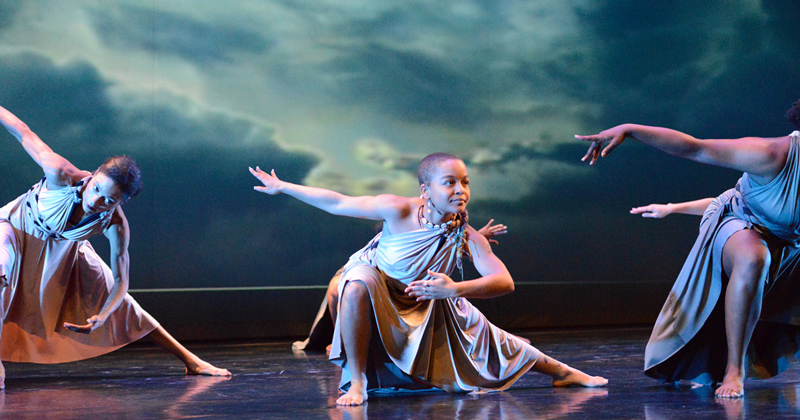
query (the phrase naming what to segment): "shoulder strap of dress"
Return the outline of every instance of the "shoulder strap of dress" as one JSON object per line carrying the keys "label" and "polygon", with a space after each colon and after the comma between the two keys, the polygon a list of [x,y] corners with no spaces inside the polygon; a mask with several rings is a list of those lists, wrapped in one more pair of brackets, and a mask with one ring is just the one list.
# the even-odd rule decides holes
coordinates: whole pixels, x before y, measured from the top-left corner
{"label": "shoulder strap of dress", "polygon": [[78,187],[82,186],[88,182],[92,177],[92,175],[89,175],[76,182],[73,186],[74,187]]}

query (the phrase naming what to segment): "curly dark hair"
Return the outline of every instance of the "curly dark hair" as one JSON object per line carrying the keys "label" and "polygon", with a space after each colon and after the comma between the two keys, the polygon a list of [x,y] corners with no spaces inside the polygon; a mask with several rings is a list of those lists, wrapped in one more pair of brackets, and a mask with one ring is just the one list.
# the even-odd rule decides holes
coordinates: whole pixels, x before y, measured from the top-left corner
{"label": "curly dark hair", "polygon": [[111,157],[105,161],[96,171],[104,174],[110,178],[120,189],[123,192],[125,200],[135,196],[141,191],[142,185],[142,176],[141,171],[136,162],[131,157],[124,155]]}
{"label": "curly dark hair", "polygon": [[791,108],[786,111],[785,117],[787,121],[794,125],[796,129],[800,130],[800,99],[799,101],[794,102]]}

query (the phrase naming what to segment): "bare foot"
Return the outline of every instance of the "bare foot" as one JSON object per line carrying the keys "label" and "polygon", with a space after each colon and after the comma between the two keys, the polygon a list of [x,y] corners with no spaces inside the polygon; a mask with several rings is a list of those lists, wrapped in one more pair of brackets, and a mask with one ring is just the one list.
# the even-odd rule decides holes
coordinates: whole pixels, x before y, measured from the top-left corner
{"label": "bare foot", "polygon": [[553,386],[558,387],[564,387],[576,385],[576,386],[593,387],[597,387],[604,386],[608,383],[608,379],[598,376],[589,376],[581,371],[565,365],[568,371],[566,375],[558,379],[553,378]]}
{"label": "bare foot", "polygon": [[744,396],[743,381],[742,375],[738,372],[728,372],[725,376],[723,382],[715,391],[715,396],[719,398],[741,398]]}
{"label": "bare foot", "polygon": [[305,354],[305,348],[309,340],[310,339],[305,339],[307,340],[300,341],[296,341],[292,343],[292,352],[296,354]]}
{"label": "bare foot", "polygon": [[226,369],[218,368],[204,361],[200,361],[192,366],[187,366],[186,371],[186,375],[218,376],[231,376],[231,373]]}
{"label": "bare foot", "polygon": [[330,344],[326,346],[326,355],[330,357],[331,352],[332,344]]}
{"label": "bare foot", "polygon": [[364,386],[357,386],[351,382],[350,389],[344,394],[339,397],[336,401],[337,405],[348,406],[355,406],[360,405],[367,401],[368,397],[366,390]]}

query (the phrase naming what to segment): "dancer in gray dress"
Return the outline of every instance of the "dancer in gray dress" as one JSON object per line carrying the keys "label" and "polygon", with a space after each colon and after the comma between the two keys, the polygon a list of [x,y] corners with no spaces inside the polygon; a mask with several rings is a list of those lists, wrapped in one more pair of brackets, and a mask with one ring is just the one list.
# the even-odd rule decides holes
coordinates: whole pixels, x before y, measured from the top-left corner
{"label": "dancer in gray dress", "polygon": [[[135,162],[127,156],[112,157],[93,173],[78,169],[63,157],[55,153],[24,123],[5,108],[0,107],[0,124],[12,134],[43,171],[44,177],[26,192],[0,209],[0,332],[0,360],[13,362],[60,363],[91,358],[113,351],[146,336],[183,361],[188,374],[223,376],[231,375],[227,370],[214,367],[189,351],[176,340],[127,293],[129,281],[129,226],[120,204],[138,193],[141,186],[141,174]],[[96,253],[88,239],[101,233],[110,241],[110,268]],[[4,388],[5,371],[0,361],[0,389]]]}
{"label": "dancer in gray dress", "polygon": [[[722,381],[715,393],[718,397],[736,398],[744,396],[744,377],[770,377],[783,370],[800,355],[800,279],[795,271],[800,249],[800,132],[777,138],[748,137],[734,140],[721,139],[701,140],[671,129],[630,124],[622,124],[595,135],[575,137],[592,143],[582,160],[594,164],[600,156],[605,157],[626,139],[631,138],[673,155],[704,163],[740,170],[744,172],[734,188],[711,200],[707,199],[694,202],[696,207],[707,205],[700,227],[700,233],[659,315],[645,352],[645,374],[670,382],[685,380],[708,384]],[[797,102],[786,116],[796,127],[800,129],[800,106]]]}
{"label": "dancer in gray dress", "polygon": [[[315,318],[308,336],[304,341],[297,341],[292,344],[292,350],[296,352],[304,351],[317,352],[330,352],[331,344],[334,328],[333,322],[336,318],[338,310],[338,288],[339,282],[344,270],[344,266],[337,270],[329,282],[325,298],[322,302]],[[493,224],[495,219],[492,219],[484,226],[477,231],[487,238],[490,243],[497,244],[497,240],[491,238],[495,236],[507,233],[507,226],[500,224]],[[529,343],[527,339],[520,337],[525,341]]]}
{"label": "dancer in gray dress", "polygon": [[[466,206],[470,199],[469,180],[464,162],[452,155],[437,153],[424,158],[418,168],[421,197],[401,197],[393,195],[350,197],[329,190],[288,183],[258,168],[249,170],[263,185],[254,189],[271,195],[284,193],[332,214],[383,221],[383,230],[369,244],[351,257],[339,282],[339,307],[330,358],[343,368],[340,388],[347,391],[336,400],[338,405],[358,405],[366,401],[368,388],[440,388],[450,392],[501,390],[508,388],[529,369],[551,376],[554,386],[604,386],[606,378],[588,375],[546,356],[531,345],[491,324],[467,299],[496,297],[514,291],[513,279],[500,259],[493,254],[487,239],[466,223]],[[455,282],[449,275],[469,254],[482,277],[468,281]]]}

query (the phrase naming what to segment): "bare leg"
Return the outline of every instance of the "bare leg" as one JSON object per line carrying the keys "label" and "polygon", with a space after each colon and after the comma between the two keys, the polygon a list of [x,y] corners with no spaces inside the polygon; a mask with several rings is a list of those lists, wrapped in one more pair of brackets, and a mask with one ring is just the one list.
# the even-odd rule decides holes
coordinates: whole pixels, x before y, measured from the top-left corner
{"label": "bare leg", "polygon": [[729,398],[739,398],[744,396],[743,382],[744,378],[744,354],[748,346],[754,329],[760,315],[765,280],[768,273],[770,262],[770,254],[765,242],[755,230],[746,229],[733,234],[725,244],[723,252],[723,267],[729,280],[725,295],[725,328],[728,351],[725,375],[722,383],[715,393],[716,397]]}
{"label": "bare leg", "polygon": [[344,287],[340,317],[342,339],[347,359],[347,366],[350,371],[351,382],[349,390],[337,399],[337,405],[344,405],[348,406],[359,405],[368,399],[367,390],[366,365],[372,329],[372,311],[369,293],[365,285],[357,281],[351,281]]}
{"label": "bare leg", "polygon": [[146,336],[150,338],[158,345],[180,359],[186,366],[186,373],[190,375],[223,376],[231,376],[228,370],[218,368],[204,361],[189,351],[169,334],[163,327],[160,326]]}
{"label": "bare leg", "polygon": [[[338,302],[339,298],[338,291],[338,287],[339,281],[342,275],[342,269],[340,269],[332,278],[329,283],[326,295],[327,304],[329,313],[333,322],[335,323],[338,311]],[[330,344],[326,346],[326,352],[329,356],[331,348]]]}
{"label": "bare leg", "polygon": [[335,322],[337,316],[338,308],[338,302],[339,298],[338,293],[338,286],[342,273],[341,269],[333,276],[329,283],[326,295],[327,302],[328,308],[331,318]]}
{"label": "bare leg", "polygon": [[572,386],[574,385],[588,387],[595,387],[604,386],[608,383],[608,379],[598,376],[591,376],[577,369],[573,368],[550,357],[541,352],[532,369],[533,371],[550,376],[553,380],[553,386],[560,387]]}

